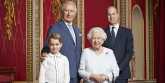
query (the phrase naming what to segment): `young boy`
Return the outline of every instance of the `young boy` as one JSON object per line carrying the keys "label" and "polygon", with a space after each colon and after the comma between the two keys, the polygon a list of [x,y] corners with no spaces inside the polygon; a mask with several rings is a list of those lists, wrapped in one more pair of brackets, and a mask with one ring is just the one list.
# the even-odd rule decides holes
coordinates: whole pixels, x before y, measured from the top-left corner
{"label": "young boy", "polygon": [[66,56],[63,55],[59,52],[62,46],[62,41],[61,36],[57,33],[52,33],[49,37],[48,41],[50,52],[42,63],[41,65],[39,79],[39,83],[69,83],[70,79],[69,70],[69,62]]}

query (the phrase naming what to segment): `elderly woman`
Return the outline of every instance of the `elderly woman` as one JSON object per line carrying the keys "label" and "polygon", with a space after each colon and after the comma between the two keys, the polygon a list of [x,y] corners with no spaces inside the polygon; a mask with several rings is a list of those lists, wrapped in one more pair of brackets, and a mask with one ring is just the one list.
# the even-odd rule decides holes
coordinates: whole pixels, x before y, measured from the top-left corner
{"label": "elderly woman", "polygon": [[103,29],[99,27],[93,27],[89,32],[87,36],[87,37],[90,42],[92,47],[88,48],[86,48],[83,50],[80,62],[79,73],[82,78],[83,76],[84,82],[85,83],[111,83],[117,76],[118,78],[119,72],[119,68],[117,64],[116,59],[112,50],[104,47],[102,45],[106,39],[107,37],[107,36]]}

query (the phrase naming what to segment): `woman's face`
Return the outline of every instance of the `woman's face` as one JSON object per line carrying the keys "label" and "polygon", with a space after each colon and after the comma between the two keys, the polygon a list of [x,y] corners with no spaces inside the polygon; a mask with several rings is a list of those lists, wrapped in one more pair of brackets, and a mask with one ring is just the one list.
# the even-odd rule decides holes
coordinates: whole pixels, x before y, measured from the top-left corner
{"label": "woman's face", "polygon": [[97,32],[95,32],[92,34],[91,43],[92,47],[95,49],[100,49],[100,48],[104,42],[103,38],[102,37],[101,33]]}

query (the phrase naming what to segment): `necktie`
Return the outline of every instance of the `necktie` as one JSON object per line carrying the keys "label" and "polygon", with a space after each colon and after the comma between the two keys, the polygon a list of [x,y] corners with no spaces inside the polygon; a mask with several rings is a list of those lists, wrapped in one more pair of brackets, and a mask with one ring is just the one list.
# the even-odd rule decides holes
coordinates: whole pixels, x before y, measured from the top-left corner
{"label": "necktie", "polygon": [[68,25],[68,28],[70,32],[75,44],[76,44],[76,38],[73,27],[71,26],[73,25]]}
{"label": "necktie", "polygon": [[114,44],[115,40],[115,35],[114,28],[116,27],[112,27],[111,34],[111,40],[112,46]]}

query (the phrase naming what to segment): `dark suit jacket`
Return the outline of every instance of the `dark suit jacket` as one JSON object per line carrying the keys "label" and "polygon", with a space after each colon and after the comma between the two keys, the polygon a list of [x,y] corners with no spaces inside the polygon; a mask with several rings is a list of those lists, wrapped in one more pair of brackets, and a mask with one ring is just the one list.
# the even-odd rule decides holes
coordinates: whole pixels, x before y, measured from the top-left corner
{"label": "dark suit jacket", "polygon": [[132,57],[133,53],[133,38],[131,30],[120,26],[117,33],[115,40],[115,42],[112,46],[111,41],[111,36],[109,27],[105,29],[105,31],[107,35],[107,39],[104,43],[103,46],[110,48],[114,51],[115,56],[120,69],[120,73],[118,79],[126,79],[130,78],[130,73],[129,62]]}
{"label": "dark suit jacket", "polygon": [[[48,32],[48,36],[52,33],[54,33],[55,32],[60,34],[63,40],[63,45],[60,51],[61,53],[67,57],[69,61],[70,71],[70,77],[73,78],[77,77],[78,73],[79,64],[80,60],[81,50],[81,35],[79,29],[80,28],[78,28],[74,26],[73,26],[76,38],[76,44],[75,46],[74,40],[73,40],[69,30],[68,29],[65,23],[63,22],[65,21],[60,21],[58,22],[51,27]],[[44,47],[45,49],[48,45],[48,43],[47,43],[48,41],[46,41],[46,43]]]}

